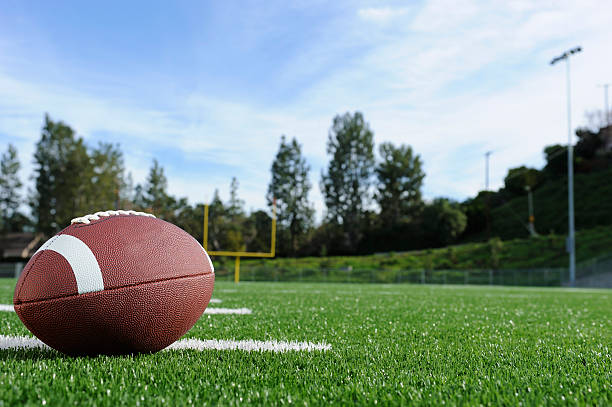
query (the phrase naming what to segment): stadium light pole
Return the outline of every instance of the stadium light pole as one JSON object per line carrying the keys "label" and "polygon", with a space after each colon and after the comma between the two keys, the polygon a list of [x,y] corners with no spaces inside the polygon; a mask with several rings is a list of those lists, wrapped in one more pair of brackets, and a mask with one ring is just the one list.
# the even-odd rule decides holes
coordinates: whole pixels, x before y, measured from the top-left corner
{"label": "stadium light pole", "polygon": [[604,121],[606,126],[610,126],[610,117],[608,101],[608,87],[612,84],[608,83],[597,85],[604,88]]}
{"label": "stadium light pole", "polygon": [[489,158],[493,151],[487,151],[485,154],[485,190],[488,191],[489,189]]}
{"label": "stadium light pole", "polygon": [[572,137],[571,114],[571,93],[570,70],[570,56],[577,53],[581,52],[582,48],[578,46],[567,51],[551,60],[550,65],[554,65],[558,62],[565,60],[566,64],[567,98],[568,143],[568,229],[567,250],[569,253],[569,263],[570,285],[574,287],[575,283],[576,262],[575,255],[575,233],[574,210],[574,196],[573,173],[573,148]]}

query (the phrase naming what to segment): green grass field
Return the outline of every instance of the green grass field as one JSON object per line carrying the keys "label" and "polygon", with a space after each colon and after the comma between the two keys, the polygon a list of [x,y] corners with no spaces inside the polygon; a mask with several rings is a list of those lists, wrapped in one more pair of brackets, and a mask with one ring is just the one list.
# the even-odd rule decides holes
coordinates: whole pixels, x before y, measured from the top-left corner
{"label": "green grass field", "polygon": [[[328,351],[274,353],[270,352],[174,350],[155,354],[120,357],[70,358],[53,351],[8,349],[0,350],[0,405],[152,405],[255,404],[278,405],[358,404],[499,405],[612,405],[612,291],[456,286],[372,285],[276,283],[218,283],[213,296],[223,302],[209,307],[248,307],[254,312],[249,315],[204,315],[186,337],[206,339],[245,339],[325,342],[333,347]],[[0,312],[0,335],[23,336],[29,334],[14,313]],[[0,280],[0,303],[11,303],[14,280]]]}

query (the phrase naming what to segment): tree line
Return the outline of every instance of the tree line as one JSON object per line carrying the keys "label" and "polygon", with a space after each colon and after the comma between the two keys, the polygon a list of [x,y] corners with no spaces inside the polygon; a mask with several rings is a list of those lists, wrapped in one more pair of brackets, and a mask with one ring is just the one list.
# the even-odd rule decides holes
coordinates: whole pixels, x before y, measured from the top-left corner
{"label": "tree line", "polygon": [[[423,201],[422,190],[425,174],[421,157],[408,145],[381,143],[375,155],[374,134],[361,112],[334,116],[325,147],[330,160],[320,174],[320,186],[325,205],[323,219],[316,225],[314,221],[314,207],[309,198],[311,169],[297,140],[283,135],[271,166],[271,176],[266,196],[268,208],[247,212],[239,195],[239,181],[234,177],[231,181],[229,197],[224,201],[216,190],[209,205],[209,248],[216,250],[269,251],[271,208],[275,203],[277,210],[277,253],[282,256],[334,255],[394,251],[443,246],[475,236],[483,238],[487,225],[487,211],[526,193],[526,187],[534,189],[548,180],[566,175],[566,146],[557,145],[545,147],[546,166],[541,170],[524,167],[510,168],[503,187],[496,191],[481,191],[476,197],[459,202],[444,198]],[[154,159],[145,182],[134,185],[130,172],[126,171],[121,146],[102,142],[90,147],[69,125],[46,116],[34,154],[33,188],[24,195],[18,173],[20,166],[15,147],[10,144],[0,159],[0,229],[2,233],[29,230],[50,236],[67,225],[73,217],[110,208],[145,210],[179,226],[202,241],[204,203],[190,204],[186,198],[178,198],[169,194],[164,168]],[[604,132],[579,128],[575,158],[577,171],[592,171],[609,166],[611,161]],[[24,211],[24,203],[30,208],[30,214]]]}

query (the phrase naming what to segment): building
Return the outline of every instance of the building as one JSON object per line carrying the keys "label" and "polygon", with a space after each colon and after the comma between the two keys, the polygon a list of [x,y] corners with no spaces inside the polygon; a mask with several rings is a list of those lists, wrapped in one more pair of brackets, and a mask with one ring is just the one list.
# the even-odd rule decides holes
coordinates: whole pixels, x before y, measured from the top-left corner
{"label": "building", "polygon": [[8,233],[0,236],[0,277],[18,277],[23,267],[36,251],[44,242],[43,235],[29,232],[19,232],[17,233]]}

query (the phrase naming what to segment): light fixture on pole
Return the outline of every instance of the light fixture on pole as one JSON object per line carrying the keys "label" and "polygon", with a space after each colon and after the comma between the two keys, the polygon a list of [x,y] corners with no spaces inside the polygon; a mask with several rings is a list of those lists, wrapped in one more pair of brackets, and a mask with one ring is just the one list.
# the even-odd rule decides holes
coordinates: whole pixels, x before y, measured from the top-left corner
{"label": "light fixture on pole", "polygon": [[566,61],[567,98],[568,143],[568,227],[567,250],[569,253],[569,277],[571,286],[575,285],[576,260],[575,257],[575,233],[574,210],[574,197],[573,174],[573,149],[571,119],[571,94],[570,71],[570,56],[582,51],[582,47],[578,46],[565,52],[561,55],[553,59],[550,63],[552,65],[564,60]]}

